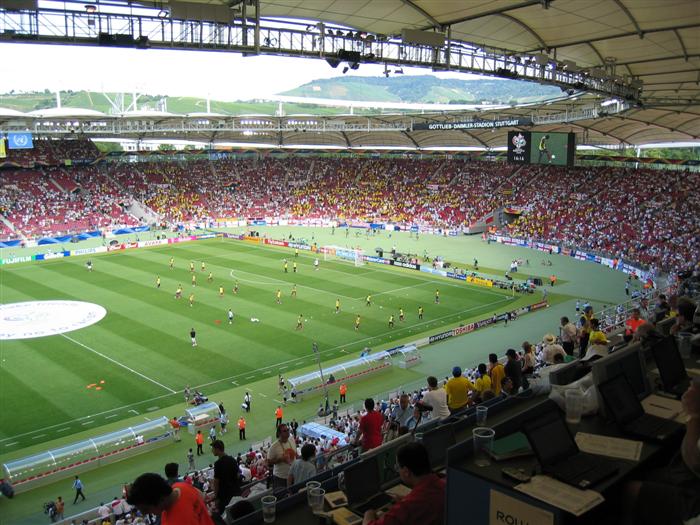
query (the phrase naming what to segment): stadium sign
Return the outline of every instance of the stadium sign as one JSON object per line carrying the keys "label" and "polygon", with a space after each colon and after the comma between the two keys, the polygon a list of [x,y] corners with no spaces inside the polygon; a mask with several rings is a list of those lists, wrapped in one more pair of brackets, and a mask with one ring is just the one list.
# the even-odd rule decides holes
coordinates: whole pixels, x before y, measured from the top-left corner
{"label": "stadium sign", "polygon": [[0,305],[0,340],[28,339],[65,333],[89,326],[98,322],[107,315],[106,309],[96,304],[78,301],[30,301]]}
{"label": "stadium sign", "polygon": [[532,118],[516,117],[515,118],[498,120],[477,120],[457,122],[421,123],[413,125],[413,130],[460,130],[483,129],[493,129],[506,127],[525,126],[532,125]]}

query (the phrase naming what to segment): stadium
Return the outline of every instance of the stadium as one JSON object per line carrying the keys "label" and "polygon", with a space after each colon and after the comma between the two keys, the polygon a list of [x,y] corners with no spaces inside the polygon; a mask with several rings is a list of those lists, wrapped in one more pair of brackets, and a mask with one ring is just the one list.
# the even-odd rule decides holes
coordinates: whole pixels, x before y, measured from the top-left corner
{"label": "stadium", "polygon": [[[0,525],[43,523],[363,523],[698,523],[700,519],[700,387],[698,369],[700,346],[700,159],[700,9],[695,1],[567,0],[464,2],[381,0],[89,3],[24,0],[0,0],[0,49],[21,57],[24,49],[90,50],[109,64],[123,52],[134,68],[144,58],[142,94],[56,88],[21,94],[24,75],[53,71],[49,58],[0,79],[0,161]],[[239,56],[261,68],[235,72],[235,84],[251,84],[254,95],[234,102],[156,94],[163,72],[144,56],[208,61],[210,56]],[[622,421],[625,404],[672,427],[668,435],[635,433]],[[185,85],[190,79],[226,91],[194,66],[167,71]],[[558,446],[566,463],[588,457],[585,472],[564,474],[550,458]],[[91,64],[100,83],[121,85],[120,73]],[[404,497],[388,508],[372,499],[392,491]],[[256,82],[276,78],[287,87],[266,92]],[[305,76],[308,63],[324,66],[323,79]],[[462,92],[462,78],[484,83]],[[607,472],[593,458],[615,464]]]}

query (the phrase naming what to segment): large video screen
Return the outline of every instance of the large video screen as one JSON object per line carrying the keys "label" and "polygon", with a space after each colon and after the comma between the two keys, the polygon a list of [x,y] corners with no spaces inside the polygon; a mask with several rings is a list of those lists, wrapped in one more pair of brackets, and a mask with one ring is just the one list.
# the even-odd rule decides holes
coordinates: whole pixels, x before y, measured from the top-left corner
{"label": "large video screen", "polygon": [[574,133],[530,132],[511,131],[508,135],[508,161],[513,163],[573,166],[575,154],[575,137]]}

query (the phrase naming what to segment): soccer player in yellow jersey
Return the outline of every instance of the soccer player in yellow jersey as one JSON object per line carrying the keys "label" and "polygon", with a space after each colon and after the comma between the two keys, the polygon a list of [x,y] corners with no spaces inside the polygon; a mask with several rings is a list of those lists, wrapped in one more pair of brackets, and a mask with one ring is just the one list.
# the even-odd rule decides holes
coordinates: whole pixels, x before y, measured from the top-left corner
{"label": "soccer player in yellow jersey", "polygon": [[335,304],[335,312],[337,315],[340,311],[340,302],[339,298],[337,298]]}
{"label": "soccer player in yellow jersey", "polygon": [[423,307],[421,306],[419,306],[418,311],[418,319],[421,320],[423,319]]}
{"label": "soccer player in yellow jersey", "polygon": [[366,306],[371,306],[372,295],[368,295],[366,298]]}
{"label": "soccer player in yellow jersey", "polygon": [[196,287],[196,274],[192,274],[191,280],[193,288],[195,285]]}
{"label": "soccer player in yellow jersey", "polygon": [[212,272],[209,272],[207,279],[207,280],[209,283],[213,282],[213,276]]}
{"label": "soccer player in yellow jersey", "polygon": [[360,322],[361,318],[359,314],[356,316],[355,323],[355,328],[354,326],[355,331],[358,331],[360,326]]}
{"label": "soccer player in yellow jersey", "polygon": [[276,302],[277,304],[281,304],[281,290],[278,289],[276,293]]}
{"label": "soccer player in yellow jersey", "polygon": [[391,328],[395,327],[394,326],[394,314],[390,315],[388,325]]}
{"label": "soccer player in yellow jersey", "polygon": [[189,296],[189,306],[192,307],[193,307],[194,301],[194,293],[191,293]]}
{"label": "soccer player in yellow jersey", "polygon": [[201,264],[201,270],[202,272],[206,271],[206,265],[204,261],[202,261]]}
{"label": "soccer player in yellow jersey", "polygon": [[222,297],[224,296],[224,287],[220,285],[219,288],[219,296]]}
{"label": "soccer player in yellow jersey", "polygon": [[233,291],[234,294],[237,294],[239,290],[239,286],[238,281],[235,281],[234,287],[232,291]]}
{"label": "soccer player in yellow jersey", "polygon": [[288,263],[285,258],[284,265],[284,273],[288,273]]}
{"label": "soccer player in yellow jersey", "polygon": [[174,267],[174,259],[172,256],[169,260],[169,268],[171,271]]}
{"label": "soccer player in yellow jersey", "polygon": [[300,314],[298,318],[297,323],[296,330],[303,330],[303,314]]}
{"label": "soccer player in yellow jersey", "polygon": [[194,262],[192,260],[190,263],[190,272],[194,272],[195,270],[194,266]]}
{"label": "soccer player in yellow jersey", "polygon": [[436,289],[435,294],[435,304],[439,304],[440,302],[440,293],[438,289]]}
{"label": "soccer player in yellow jersey", "polygon": [[296,297],[297,295],[297,288],[296,284],[294,284],[291,291],[291,295],[292,297]]}
{"label": "soccer player in yellow jersey", "polygon": [[399,314],[399,318],[402,323],[405,320],[404,313],[403,309],[401,308],[400,307]]}
{"label": "soccer player in yellow jersey", "polygon": [[158,275],[156,281],[156,287],[159,289],[161,285],[161,279]]}
{"label": "soccer player in yellow jersey", "polygon": [[178,284],[178,288],[176,289],[175,296],[176,299],[181,299],[182,295],[182,290],[183,292],[182,285],[180,284]]}

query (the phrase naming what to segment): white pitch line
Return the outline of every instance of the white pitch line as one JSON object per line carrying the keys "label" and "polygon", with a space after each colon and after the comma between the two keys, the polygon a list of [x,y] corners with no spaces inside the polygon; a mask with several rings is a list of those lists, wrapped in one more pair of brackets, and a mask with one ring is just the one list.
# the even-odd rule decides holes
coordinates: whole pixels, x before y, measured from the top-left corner
{"label": "white pitch line", "polygon": [[41,438],[46,436],[46,434],[40,434],[31,438],[33,439],[33,440]]}
{"label": "white pitch line", "polygon": [[231,381],[231,383],[237,386],[240,385],[235,381]]}
{"label": "white pitch line", "polygon": [[267,396],[266,394],[260,393],[259,394],[259,395],[266,398]]}
{"label": "white pitch line", "polygon": [[425,281],[418,284],[407,286],[400,288],[377,293],[372,296],[375,297],[380,295],[389,294],[408,289],[417,288],[415,287],[423,286],[429,283],[431,281]]}
{"label": "white pitch line", "polygon": [[59,432],[62,432],[70,430],[70,428],[68,427],[65,428],[56,430],[57,434]]}
{"label": "white pitch line", "polygon": [[250,376],[246,377],[246,379],[251,379],[255,377],[256,376]]}
{"label": "white pitch line", "polygon": [[82,423],[80,424],[83,425],[83,426],[91,424],[95,422],[94,420],[90,420]]}
{"label": "white pitch line", "polygon": [[105,415],[105,419],[114,418],[112,417],[116,417],[120,414],[116,414],[117,413],[113,414],[110,415],[106,416]]}
{"label": "white pitch line", "polygon": [[147,380],[168,391],[173,394],[178,392],[141,373],[114,359],[64,334],[59,334],[63,337],[80,346],[129,371]]}
{"label": "white pitch line", "polygon": [[13,442],[5,444],[6,447],[9,447],[15,445],[19,443],[20,442],[17,441]]}

